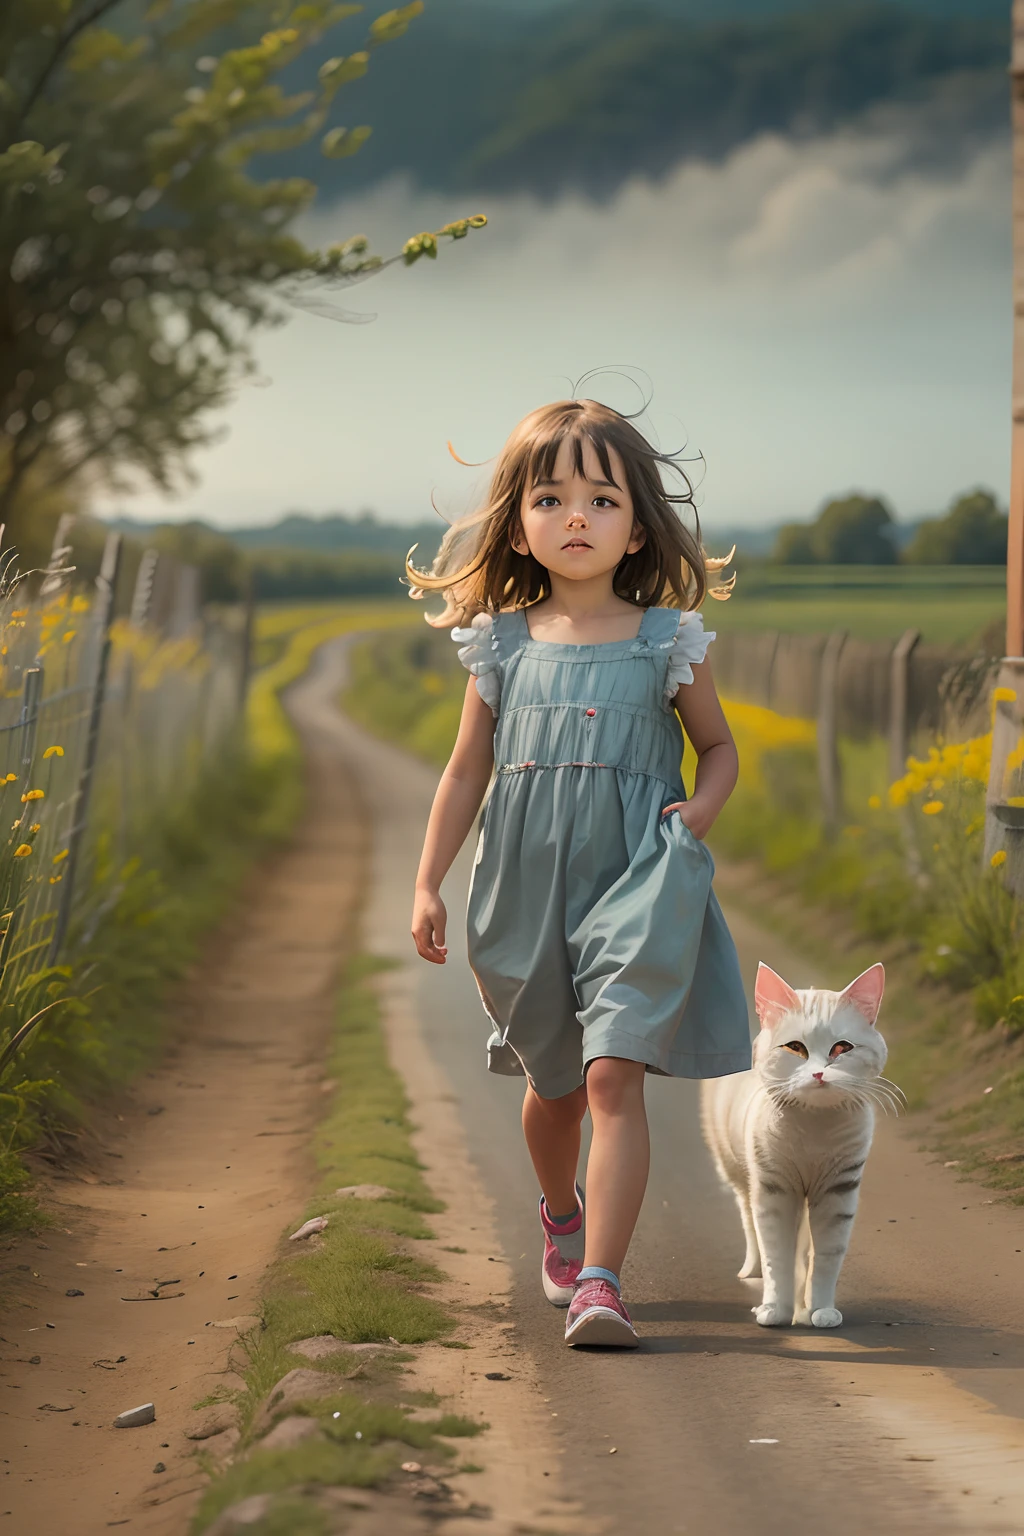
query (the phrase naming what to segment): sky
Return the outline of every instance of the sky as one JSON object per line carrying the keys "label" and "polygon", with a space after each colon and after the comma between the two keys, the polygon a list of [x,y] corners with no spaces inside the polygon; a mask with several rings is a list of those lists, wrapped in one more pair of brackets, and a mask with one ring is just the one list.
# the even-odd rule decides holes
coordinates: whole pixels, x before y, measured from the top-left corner
{"label": "sky", "polygon": [[[890,119],[801,143],[768,135],[744,145],[719,164],[685,163],[660,185],[636,181],[601,206],[576,197],[546,205],[522,196],[424,196],[398,180],[308,217],[304,233],[315,244],[364,232],[375,250],[389,254],[410,234],[482,210],[490,226],[409,269],[400,266],[329,299],[376,319],[353,325],[296,310],[283,328],[256,337],[259,382],[244,386],[221,417],[222,441],[194,457],[196,484],[171,500],[145,488],[98,510],[164,520],[199,516],[225,527],[269,522],[286,512],[373,511],[390,522],[414,522],[430,515],[431,496],[448,518],[469,510],[486,480],[487,466],[517,421],[536,405],[571,394],[570,384],[590,370],[623,368],[631,378],[608,373],[582,391],[624,410],[638,409],[642,387],[653,399],[640,425],[660,447],[698,452],[699,503],[705,527],[762,526],[811,515],[824,499],[855,489],[884,494],[903,520],[934,513],[967,488],[983,483],[1005,498],[1008,478],[1010,346],[1010,155],[1002,140],[964,152],[955,166],[935,167],[921,152],[921,133]],[[485,467],[462,469],[447,454],[448,439],[461,457]]]}

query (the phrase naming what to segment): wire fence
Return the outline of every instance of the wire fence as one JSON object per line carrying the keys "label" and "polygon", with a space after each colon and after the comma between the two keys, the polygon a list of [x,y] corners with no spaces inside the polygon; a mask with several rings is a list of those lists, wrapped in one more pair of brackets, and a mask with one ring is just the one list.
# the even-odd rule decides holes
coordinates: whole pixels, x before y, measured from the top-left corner
{"label": "wire fence", "polygon": [[[119,590],[121,536],[110,534],[94,592],[75,591],[66,527],[59,531],[49,572],[28,599],[26,581],[11,577],[12,556],[0,557],[0,813],[4,818],[0,855],[0,994],[9,996],[25,978],[61,960],[73,940],[88,940],[103,915],[118,899],[126,869],[144,850],[153,828],[198,784],[211,759],[238,739],[246,669],[246,627],[237,614],[208,618],[200,612],[195,571],[147,551],[129,594]],[[152,600],[164,592],[159,610]]]}

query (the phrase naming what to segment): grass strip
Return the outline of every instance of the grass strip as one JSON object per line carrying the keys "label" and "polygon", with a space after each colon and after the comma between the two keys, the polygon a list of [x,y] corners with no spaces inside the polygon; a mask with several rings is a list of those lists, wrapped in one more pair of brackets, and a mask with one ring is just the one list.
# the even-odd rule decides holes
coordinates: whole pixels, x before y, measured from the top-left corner
{"label": "grass strip", "polygon": [[[283,1239],[281,1256],[265,1277],[260,1327],[241,1340],[245,1385],[235,1400],[242,1437],[233,1465],[214,1476],[192,1524],[193,1536],[203,1532],[224,1508],[257,1493],[277,1495],[266,1518],[252,1527],[255,1536],[322,1530],[314,1496],[317,1487],[385,1485],[412,1455],[443,1465],[455,1455],[447,1440],[478,1434],[484,1425],[449,1414],[421,1417],[433,1398],[403,1389],[401,1364],[411,1358],[406,1347],[446,1337],[458,1319],[424,1290],[442,1275],[415,1253],[415,1242],[432,1236],[427,1217],[442,1207],[431,1195],[412,1144],[407,1100],[401,1080],[388,1061],[373,976],[385,965],[365,956],[350,961],[344,973],[328,1073],[336,1083],[314,1141],[319,1186],[303,1215],[329,1215],[329,1227],[298,1254]],[[261,1450],[258,1439],[274,1416],[265,1405],[276,1384],[294,1367],[310,1368],[311,1362],[291,1348],[297,1341],[326,1333],[353,1344],[379,1342],[387,1347],[378,1355],[345,1351],[311,1367],[330,1377],[331,1394],[288,1405],[286,1413],[315,1418],[321,1434],[286,1450]],[[393,1198],[367,1201],[334,1195],[338,1187],[377,1183],[393,1191]]]}

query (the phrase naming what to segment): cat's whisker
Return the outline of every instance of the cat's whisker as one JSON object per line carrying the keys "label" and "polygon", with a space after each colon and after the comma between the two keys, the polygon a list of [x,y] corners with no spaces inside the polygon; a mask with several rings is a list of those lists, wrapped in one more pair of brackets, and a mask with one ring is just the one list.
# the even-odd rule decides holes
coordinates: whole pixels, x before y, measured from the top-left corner
{"label": "cat's whisker", "polygon": [[904,1104],[908,1102],[906,1094],[899,1085],[884,1077],[878,1077],[876,1081],[895,1093]]}

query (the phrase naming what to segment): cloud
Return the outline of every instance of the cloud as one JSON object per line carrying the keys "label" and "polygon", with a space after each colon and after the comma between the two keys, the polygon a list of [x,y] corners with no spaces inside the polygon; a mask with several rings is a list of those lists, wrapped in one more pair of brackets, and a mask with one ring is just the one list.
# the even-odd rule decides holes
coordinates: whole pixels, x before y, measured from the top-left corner
{"label": "cloud", "polygon": [[[433,488],[454,514],[473,496],[471,480],[446,457],[448,437],[473,461],[491,456],[520,416],[596,365],[624,361],[646,371],[654,385],[651,431],[673,446],[684,435],[706,454],[705,510],[712,520],[762,522],[807,513],[826,495],[858,484],[889,493],[904,516],[938,507],[963,486],[983,481],[1005,489],[1010,349],[1010,154],[1004,139],[980,138],[949,164],[922,156],[920,122],[890,116],[872,125],[805,142],[764,135],[717,164],[686,163],[659,185],[635,180],[602,206],[574,196],[553,205],[519,197],[421,195],[393,182],[313,216],[306,235],[323,244],[361,229],[379,251],[393,250],[410,234],[484,207],[491,227],[410,270],[398,269],[339,296],[345,309],[377,312],[377,322],[356,328],[306,314],[258,340],[259,361],[270,388],[243,391],[226,414],[228,441],[196,459],[201,488],[172,506],[143,494],[130,510],[161,515],[197,513],[232,523],[271,519],[284,509],[372,508],[403,522],[422,516]],[[609,381],[603,396],[619,406],[636,399],[625,383]]]}

